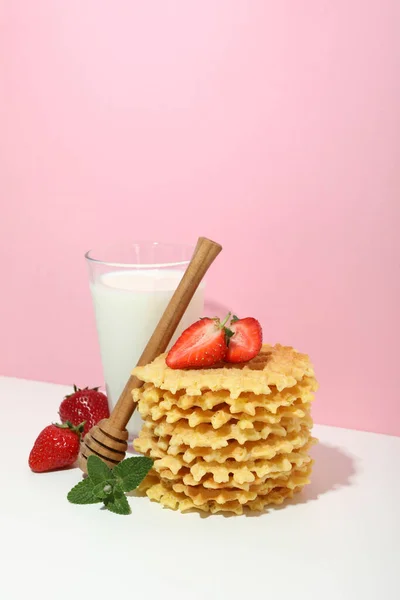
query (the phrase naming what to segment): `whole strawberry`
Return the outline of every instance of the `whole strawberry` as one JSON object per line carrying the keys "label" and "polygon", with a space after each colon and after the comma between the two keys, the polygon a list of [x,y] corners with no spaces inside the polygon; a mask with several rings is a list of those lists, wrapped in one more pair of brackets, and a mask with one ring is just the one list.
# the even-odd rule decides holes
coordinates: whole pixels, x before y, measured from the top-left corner
{"label": "whole strawberry", "polygon": [[74,392],[64,398],[59,408],[59,414],[62,422],[70,421],[75,426],[85,421],[83,438],[89,430],[101,420],[110,417],[107,397],[96,388],[88,389],[90,388],[79,389],[74,384]]}
{"label": "whole strawberry", "polygon": [[69,422],[62,424],[53,424],[46,427],[38,436],[30,453],[28,463],[33,472],[44,472],[63,468],[71,465],[76,461],[79,451],[81,434],[83,430],[83,422],[76,427]]}

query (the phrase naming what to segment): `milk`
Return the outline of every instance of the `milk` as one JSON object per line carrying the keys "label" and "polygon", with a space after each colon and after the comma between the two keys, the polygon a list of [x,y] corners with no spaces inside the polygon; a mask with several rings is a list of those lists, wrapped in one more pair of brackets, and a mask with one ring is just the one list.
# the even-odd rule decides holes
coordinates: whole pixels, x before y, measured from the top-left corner
{"label": "milk", "polygon": [[[103,369],[110,409],[115,405],[132,371],[183,275],[182,271],[170,269],[137,269],[108,272],[99,276],[90,284],[94,307]],[[202,284],[197,290],[180,323],[171,344],[175,341],[182,331],[203,315],[204,299],[204,287]],[[137,410],[128,424],[129,438],[136,437],[141,427],[141,420]]]}

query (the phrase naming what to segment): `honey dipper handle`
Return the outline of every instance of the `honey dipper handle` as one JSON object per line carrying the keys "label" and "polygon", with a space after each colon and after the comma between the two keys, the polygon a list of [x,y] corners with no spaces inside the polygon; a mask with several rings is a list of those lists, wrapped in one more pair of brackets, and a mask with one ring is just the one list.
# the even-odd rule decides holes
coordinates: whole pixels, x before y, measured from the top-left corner
{"label": "honey dipper handle", "polygon": [[[172,337],[187,307],[206,272],[222,249],[219,244],[201,236],[198,241],[191,260],[182,278],[138,362],[138,366],[144,365],[152,361],[161,353],[165,352]],[[109,419],[109,424],[118,429],[124,430],[135,409],[131,393],[134,388],[141,387],[142,383],[137,377],[131,375]]]}

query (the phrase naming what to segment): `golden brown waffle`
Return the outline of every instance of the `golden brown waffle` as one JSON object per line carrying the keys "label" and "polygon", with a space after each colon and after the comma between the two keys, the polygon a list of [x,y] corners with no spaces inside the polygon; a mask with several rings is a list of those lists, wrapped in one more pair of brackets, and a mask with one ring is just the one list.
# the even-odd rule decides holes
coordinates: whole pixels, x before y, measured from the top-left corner
{"label": "golden brown waffle", "polygon": [[194,509],[213,514],[220,512],[229,513],[240,515],[246,510],[259,512],[269,505],[279,505],[283,503],[285,499],[293,497],[293,494],[301,491],[304,484],[294,488],[284,487],[273,488],[270,492],[259,496],[245,505],[241,504],[238,500],[225,502],[224,504],[219,504],[214,500],[210,500],[202,504],[195,504],[191,498],[182,493],[174,491],[169,484],[162,481],[150,484],[145,491],[149,498],[160,503],[164,506],[174,510],[179,509],[182,513]]}
{"label": "golden brown waffle", "polygon": [[[204,488],[216,490],[217,489],[227,489],[236,488],[248,491],[257,489],[268,480],[277,479],[281,480],[289,477],[290,474],[294,472],[294,467],[289,471],[284,473],[280,472],[270,473],[261,477],[255,477],[254,481],[250,483],[250,482],[239,483],[231,478],[228,482],[216,483],[212,476],[207,476],[201,479],[200,483]],[[200,484],[193,477],[190,472],[182,477],[182,482],[186,485],[194,486]],[[312,460],[311,457],[305,457],[303,466],[299,469],[306,469],[308,465],[312,464]]]}
{"label": "golden brown waffle", "polygon": [[308,423],[298,419],[285,419],[285,427],[281,424],[269,424],[254,422],[252,428],[246,429],[241,429],[239,424],[228,424],[216,430],[209,424],[201,424],[194,428],[190,428],[187,422],[183,420],[175,424],[170,424],[165,421],[153,423],[146,422],[145,427],[153,431],[154,437],[162,437],[169,436],[169,446],[175,447],[185,445],[192,449],[197,448],[210,448],[214,450],[226,447],[236,441],[242,446],[248,441],[268,440],[271,436],[275,440],[276,437],[285,437],[291,433],[304,431]]}
{"label": "golden brown waffle", "polygon": [[172,482],[172,489],[178,493],[182,493],[186,496],[192,499],[195,505],[202,505],[211,501],[221,504],[225,504],[237,500],[241,504],[246,504],[251,501],[255,500],[258,496],[266,495],[275,488],[285,487],[291,489],[302,486],[309,483],[309,476],[311,472],[311,465],[303,469],[294,469],[291,473],[279,478],[267,478],[259,484],[254,484],[250,486],[248,490],[233,488],[207,489],[202,485],[193,486]]}
{"label": "golden brown waffle", "polygon": [[275,386],[278,391],[293,387],[305,377],[314,378],[314,371],[307,355],[298,352],[292,348],[278,344],[274,346],[264,344],[259,354],[253,359],[247,363],[236,365],[223,364],[212,368],[194,370],[170,369],[165,362],[166,354],[161,355],[148,365],[134,368],[133,374],[146,383],[152,383],[157,388],[175,393],[180,390],[186,390],[187,394],[192,396],[201,395],[204,390],[218,391],[225,390],[229,392],[231,398],[238,398],[241,393],[250,392],[258,395],[271,393],[271,386]]}
{"label": "golden brown waffle", "polygon": [[295,468],[302,467],[311,461],[307,451],[302,450],[286,454],[281,454],[270,460],[261,459],[253,461],[239,462],[229,459],[224,463],[208,462],[198,459],[193,465],[187,465],[177,458],[169,456],[156,460],[153,467],[163,479],[174,480],[184,479],[186,475],[191,475],[186,483],[197,485],[203,482],[205,478],[209,480],[213,479],[214,483],[231,483],[232,485],[248,483],[253,483],[258,479],[262,479],[275,474],[289,474]]}
{"label": "golden brown waffle", "polygon": [[227,390],[205,391],[200,395],[190,395],[181,390],[174,394],[168,391],[157,388],[152,384],[148,383],[132,392],[134,401],[139,401],[139,411],[143,417],[150,416],[155,420],[168,413],[175,407],[185,410],[192,410],[197,407],[203,411],[212,410],[221,405],[226,406],[232,414],[242,413],[255,416],[257,408],[262,408],[272,414],[276,414],[281,407],[297,406],[301,408],[303,404],[307,406],[313,399],[318,385],[315,379],[310,377],[305,377],[296,385],[279,392],[275,387],[271,387],[269,394],[242,393],[234,399]]}
{"label": "golden brown waffle", "polygon": [[138,438],[134,440],[134,446],[137,451],[147,455],[154,459],[161,458],[167,455],[178,456],[182,455],[183,461],[187,464],[191,464],[199,458],[206,462],[224,463],[230,459],[240,462],[261,459],[273,459],[277,454],[290,453],[294,450],[301,448],[311,440],[309,431],[305,430],[290,434],[285,437],[271,436],[266,440],[247,442],[243,445],[238,442],[230,442],[226,447],[214,450],[210,448],[191,448],[185,445],[171,446],[169,437],[163,437],[157,438],[150,429],[144,428],[140,433]]}
{"label": "golden brown waffle", "polygon": [[[158,421],[165,417],[167,423],[173,424],[183,419],[188,421],[189,426],[193,428],[202,423],[210,423],[215,430],[232,421],[238,421],[242,429],[251,428],[254,421],[262,422],[271,424],[280,422],[282,418],[303,418],[309,415],[311,404],[298,397],[290,406],[281,405],[274,413],[265,406],[256,406],[248,404],[245,411],[231,413],[229,404],[224,403],[224,398],[221,392],[208,392],[214,396],[215,406],[214,410],[195,407],[184,409],[171,403],[167,408],[165,401],[155,404],[148,400],[147,392],[150,389],[143,392],[142,398],[139,402],[139,409],[143,418],[147,418],[152,421]],[[244,399],[241,397],[232,402]]]}

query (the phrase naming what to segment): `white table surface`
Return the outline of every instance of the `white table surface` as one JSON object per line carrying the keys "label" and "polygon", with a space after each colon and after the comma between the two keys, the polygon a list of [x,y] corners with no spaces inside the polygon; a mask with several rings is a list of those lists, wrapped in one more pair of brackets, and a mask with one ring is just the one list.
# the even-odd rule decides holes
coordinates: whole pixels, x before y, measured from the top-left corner
{"label": "white table surface", "polygon": [[126,598],[192,600],[270,598],[298,600],[400,599],[400,438],[316,425],[314,432],[321,442],[312,450],[316,462],[311,484],[290,504],[255,517],[201,516],[195,513],[183,514],[166,509],[146,498],[130,498],[132,515],[121,516],[102,510],[99,505],[78,506],[69,503],[65,496],[81,475],[77,468],[45,474],[34,474],[28,469],[27,459],[36,435],[46,425],[57,420],[58,405],[69,387],[52,384],[0,377],[0,407],[2,420],[1,453],[0,533],[2,557],[0,561],[0,599],[7,600],[28,598],[70,600],[72,587],[76,595],[101,599]]}

